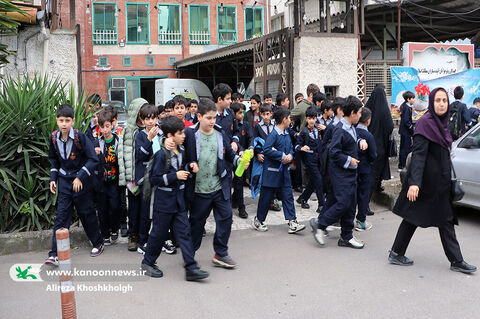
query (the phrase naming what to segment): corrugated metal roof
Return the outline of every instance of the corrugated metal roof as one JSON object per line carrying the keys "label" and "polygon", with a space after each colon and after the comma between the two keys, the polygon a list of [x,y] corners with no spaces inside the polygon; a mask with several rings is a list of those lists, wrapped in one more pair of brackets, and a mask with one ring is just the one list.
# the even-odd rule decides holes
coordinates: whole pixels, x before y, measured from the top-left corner
{"label": "corrugated metal roof", "polygon": [[234,44],[220,48],[207,52],[190,57],[184,59],[176,62],[176,68],[186,67],[195,64],[208,61],[242,52],[252,50],[253,52],[253,39],[248,40]]}

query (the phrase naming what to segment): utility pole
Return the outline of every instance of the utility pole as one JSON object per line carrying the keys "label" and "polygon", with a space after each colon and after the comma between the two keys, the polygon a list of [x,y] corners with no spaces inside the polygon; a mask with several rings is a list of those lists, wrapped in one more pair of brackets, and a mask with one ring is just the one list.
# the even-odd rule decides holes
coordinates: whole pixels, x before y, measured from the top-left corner
{"label": "utility pole", "polygon": [[398,14],[397,21],[397,60],[400,60],[401,56],[400,58],[401,52],[400,53],[401,39],[401,0],[398,0],[398,11],[397,16]]}

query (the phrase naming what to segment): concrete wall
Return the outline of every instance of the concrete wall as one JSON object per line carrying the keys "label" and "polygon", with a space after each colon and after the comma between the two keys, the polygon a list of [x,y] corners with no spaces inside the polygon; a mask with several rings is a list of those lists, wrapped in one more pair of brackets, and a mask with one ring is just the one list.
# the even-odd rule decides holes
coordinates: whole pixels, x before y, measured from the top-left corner
{"label": "concrete wall", "polygon": [[77,90],[78,88],[78,82],[77,78],[78,72],[78,67],[76,49],[76,35],[68,30],[58,30],[51,35],[47,29],[45,33],[41,33],[39,26],[32,26],[19,31],[18,36],[6,37],[0,38],[0,43],[8,43],[9,49],[17,54],[8,57],[10,63],[4,67],[3,74],[16,77],[19,74],[27,74],[31,76],[37,73],[41,74],[45,73],[52,78],[60,77],[64,81],[72,83]]}
{"label": "concrete wall", "polygon": [[294,94],[300,92],[306,94],[306,87],[311,83],[318,84],[322,92],[325,86],[338,86],[337,95],[344,97],[350,95],[357,95],[357,71],[358,41],[356,37],[350,37],[328,36],[321,34],[302,34],[300,38],[295,38],[294,43],[293,71],[294,75],[293,78]]}

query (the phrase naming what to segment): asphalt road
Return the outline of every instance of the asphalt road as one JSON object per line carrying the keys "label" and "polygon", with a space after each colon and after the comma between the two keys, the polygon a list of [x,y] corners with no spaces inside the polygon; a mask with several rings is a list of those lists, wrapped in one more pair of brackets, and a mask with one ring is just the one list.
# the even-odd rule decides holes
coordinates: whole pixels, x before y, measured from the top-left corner
{"label": "asphalt road", "polygon": [[[309,228],[300,234],[289,235],[285,224],[270,226],[269,232],[261,233],[242,227],[235,227],[230,240],[230,253],[238,263],[238,269],[228,270],[213,267],[210,260],[213,254],[211,234],[206,237],[196,257],[202,268],[210,272],[210,278],[201,283],[185,282],[181,255],[161,255],[157,263],[165,274],[164,278],[116,282],[112,284],[130,285],[131,291],[125,293],[115,292],[76,292],[77,318],[272,318],[478,318],[480,307],[478,302],[479,274],[466,275],[450,271],[448,262],[443,253],[437,229],[418,229],[406,254],[416,262],[413,267],[401,267],[388,264],[387,255],[401,219],[381,207],[373,207],[378,212],[368,220],[374,225],[370,231],[354,234],[367,242],[363,250],[337,247],[339,232],[331,234],[325,248],[319,248],[314,241]],[[40,263],[44,261],[46,251],[0,256],[0,318],[60,318],[60,292],[45,291],[51,282],[14,282],[7,273],[14,263]],[[102,256],[95,258],[89,257],[87,248],[72,249],[72,260],[75,265],[86,264],[105,268],[121,264],[141,264],[141,255],[127,251],[125,242],[107,248]],[[480,241],[480,212],[463,209],[457,233],[466,261],[480,266],[480,250],[477,245]],[[313,210],[302,214],[302,221],[314,215]],[[267,222],[281,219],[277,212]]]}

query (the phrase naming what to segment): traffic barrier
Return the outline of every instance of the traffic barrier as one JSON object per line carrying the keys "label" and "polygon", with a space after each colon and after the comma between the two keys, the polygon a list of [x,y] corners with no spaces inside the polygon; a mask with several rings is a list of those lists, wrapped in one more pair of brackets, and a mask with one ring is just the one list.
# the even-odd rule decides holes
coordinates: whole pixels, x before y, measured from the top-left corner
{"label": "traffic barrier", "polygon": [[69,234],[69,230],[65,228],[61,228],[56,231],[57,247],[60,275],[59,277],[60,281],[61,301],[62,317],[64,319],[76,319],[76,306],[73,281],[73,274],[71,271],[71,260]]}

